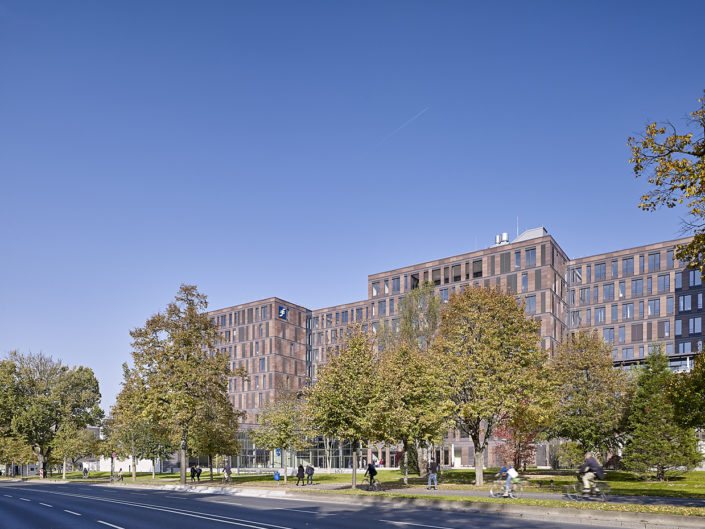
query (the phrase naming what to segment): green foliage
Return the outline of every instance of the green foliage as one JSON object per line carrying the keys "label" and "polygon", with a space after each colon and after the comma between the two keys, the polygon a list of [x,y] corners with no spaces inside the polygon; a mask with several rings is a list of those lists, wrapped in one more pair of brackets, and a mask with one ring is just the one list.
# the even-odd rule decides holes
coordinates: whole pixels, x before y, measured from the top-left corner
{"label": "green foliage", "polygon": [[644,365],[640,369],[635,393],[632,400],[628,423],[629,439],[624,449],[622,462],[627,469],[642,475],[655,474],[656,478],[661,481],[667,478],[667,472],[684,472],[693,468],[702,460],[702,454],[698,451],[697,438],[693,429],[680,426],[675,422],[673,405],[664,389],[669,386],[674,376],[669,368],[668,359],[660,350],[648,356]]}
{"label": "green foliage", "polygon": [[581,331],[573,335],[559,347],[552,361],[553,378],[559,383],[555,420],[551,430],[552,437],[567,438],[580,444],[583,453],[590,451],[602,453],[618,447],[621,443],[630,387],[630,381],[628,375],[620,369],[614,369],[609,345],[603,342],[596,333]]}
{"label": "green foliage", "polygon": [[102,418],[103,413],[99,406],[100,396],[98,383],[91,369],[79,366],[70,368],[42,354],[22,355],[16,352],[11,352],[0,368],[0,417],[3,421],[2,429],[31,447],[40,465],[44,468],[54,449],[54,440],[61,429],[72,428],[81,429],[90,424],[98,424]]}
{"label": "green foliage", "polygon": [[180,443],[181,471],[181,483],[186,481],[186,454],[189,444],[189,432],[206,408],[215,404],[218,410],[227,403],[227,378],[232,375],[228,357],[213,347],[218,335],[217,328],[205,312],[207,308],[207,298],[191,285],[181,285],[174,301],[168,304],[165,312],[156,314],[148,319],[143,327],[131,331],[135,377],[139,380],[143,401],[141,405],[142,414],[170,432]]}
{"label": "green foliage", "polygon": [[560,444],[556,448],[556,454],[560,467],[577,468],[585,461],[585,451],[582,446],[576,442],[571,441]]}
{"label": "green foliage", "polygon": [[399,332],[398,341],[412,349],[428,350],[437,333],[441,317],[441,301],[435,293],[433,282],[425,282],[419,287],[406,294],[399,304]]}
{"label": "green foliage", "polygon": [[705,97],[698,100],[699,108],[690,113],[689,127],[696,131],[679,134],[672,123],[651,123],[646,126],[644,134],[638,138],[629,137],[628,144],[633,152],[630,161],[637,178],[646,175],[654,189],[641,197],[640,208],[646,211],[653,211],[662,206],[672,208],[682,204],[689,210],[690,220],[685,224],[695,232],[692,242],[677,248],[676,257],[705,273],[705,193],[703,185],[705,181]]}
{"label": "green foliage", "polygon": [[23,441],[14,436],[4,436],[0,438],[0,463],[8,463],[22,461],[26,463],[34,459],[34,453],[31,447]]}
{"label": "green foliage", "polygon": [[701,354],[695,357],[693,369],[689,372],[676,374],[669,388],[669,398],[673,405],[676,419],[682,426],[705,429],[705,355]]}
{"label": "green foliage", "polygon": [[377,440],[378,436],[371,424],[371,403],[376,384],[377,366],[370,338],[365,334],[360,326],[355,325],[337,355],[331,355],[327,364],[320,370],[316,384],[307,390],[307,398],[309,415],[313,424],[322,435],[350,441],[353,445],[353,463],[352,486],[356,486],[356,456],[360,441],[364,439]]}
{"label": "green foliage", "polygon": [[[439,334],[432,348],[444,375],[442,387],[446,388],[448,398],[454,403],[453,418],[456,426],[472,438],[477,461],[482,457],[496,425],[518,408],[531,408],[538,416],[550,412],[551,386],[546,367],[547,354],[539,347],[538,322],[525,316],[523,305],[519,305],[514,297],[495,290],[480,288],[466,288],[464,292],[452,296],[443,314]],[[482,465],[478,465],[477,481],[480,486],[483,482]]]}

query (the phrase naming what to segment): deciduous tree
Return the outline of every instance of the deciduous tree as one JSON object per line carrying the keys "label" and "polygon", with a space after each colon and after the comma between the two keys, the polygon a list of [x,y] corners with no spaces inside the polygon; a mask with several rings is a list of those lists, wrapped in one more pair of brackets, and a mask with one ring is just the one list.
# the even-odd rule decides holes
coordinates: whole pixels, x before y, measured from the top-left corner
{"label": "deciduous tree", "polygon": [[363,439],[378,440],[378,435],[371,427],[371,414],[370,405],[376,385],[375,380],[378,370],[371,339],[358,324],[350,328],[350,333],[337,355],[330,355],[328,362],[320,370],[316,384],[307,391],[307,396],[309,415],[316,429],[323,435],[350,441],[352,445],[352,488],[356,488],[357,450]]}
{"label": "deciduous tree", "polygon": [[700,354],[695,357],[692,371],[685,373],[679,373],[674,377],[669,388],[670,400],[673,404],[676,418],[681,426],[705,429],[705,354]]}
{"label": "deciduous tree", "polygon": [[525,315],[523,304],[518,304],[514,297],[495,290],[479,288],[466,288],[464,292],[452,295],[447,307],[443,312],[438,336],[433,346],[442,362],[445,386],[454,405],[454,421],[457,427],[472,439],[475,452],[476,483],[482,486],[484,453],[496,425],[520,406],[535,406],[539,414],[550,394],[550,382],[546,374],[547,353],[540,348],[538,332],[539,324]]}
{"label": "deciduous tree", "polygon": [[685,132],[681,131],[671,122],[660,123],[654,122],[647,125],[642,136],[629,138],[628,143],[632,152],[631,162],[636,177],[646,176],[653,189],[641,197],[640,208],[646,211],[653,211],[663,206],[671,208],[684,204],[690,216],[685,222],[686,229],[694,232],[693,241],[677,248],[676,257],[705,273],[705,181],[705,97],[698,100],[699,108],[690,113]]}
{"label": "deciduous tree", "polygon": [[553,378],[558,381],[558,391],[554,422],[551,432],[554,437],[566,438],[579,443],[583,452],[591,451],[604,452],[618,447],[621,441],[628,401],[627,397],[630,386],[628,376],[623,370],[614,368],[611,353],[611,347],[594,332],[581,331],[568,338],[558,349],[551,363]]}
{"label": "deciduous tree", "polygon": [[665,389],[670,385],[674,375],[669,368],[668,357],[659,350],[648,356],[644,365],[640,367],[635,393],[631,403],[628,421],[628,440],[624,449],[622,462],[627,469],[642,475],[654,474],[659,481],[665,480],[668,472],[677,471],[681,473],[691,470],[702,461],[703,457],[698,448],[695,430],[678,425],[675,420],[674,407]]}

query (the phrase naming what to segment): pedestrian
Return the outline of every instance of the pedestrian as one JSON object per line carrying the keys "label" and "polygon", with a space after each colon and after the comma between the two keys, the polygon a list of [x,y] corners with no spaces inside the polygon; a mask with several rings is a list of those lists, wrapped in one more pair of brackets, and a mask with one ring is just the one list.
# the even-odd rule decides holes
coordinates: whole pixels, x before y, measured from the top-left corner
{"label": "pedestrian", "polygon": [[118,481],[123,481],[123,472],[122,468],[120,468],[118,474]]}
{"label": "pedestrian", "polygon": [[306,484],[314,485],[313,484],[314,467],[310,464],[308,464],[305,470],[306,478]]}
{"label": "pedestrian", "polygon": [[86,466],[84,466],[83,469],[83,478],[86,479],[87,479],[88,475],[88,470]]}
{"label": "pedestrian", "polygon": [[303,487],[304,485],[305,487],[305,480],[304,482],[305,476],[305,471],[303,465],[300,464],[298,467],[297,476],[297,481],[296,486],[299,486],[299,482],[301,482]]}
{"label": "pedestrian", "polygon": [[202,472],[202,467],[201,469],[200,464],[197,464],[196,469],[196,477],[198,482],[200,482],[200,476]]}
{"label": "pedestrian", "polygon": [[437,476],[438,466],[437,462],[431,457],[428,468],[429,470],[427,490],[430,490],[432,481],[434,482],[434,490],[438,490]]}
{"label": "pedestrian", "polygon": [[195,482],[196,474],[196,470],[195,465],[191,465],[190,469],[191,481],[192,483]]}
{"label": "pedestrian", "polygon": [[224,471],[226,482],[230,482],[231,480],[231,469],[230,462],[226,459],[224,466]]}

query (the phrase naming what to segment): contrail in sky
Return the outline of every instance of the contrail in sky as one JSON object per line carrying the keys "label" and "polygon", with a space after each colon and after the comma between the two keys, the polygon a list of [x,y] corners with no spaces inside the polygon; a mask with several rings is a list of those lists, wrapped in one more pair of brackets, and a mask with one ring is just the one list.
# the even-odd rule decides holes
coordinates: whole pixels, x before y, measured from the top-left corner
{"label": "contrail in sky", "polygon": [[377,147],[383,143],[403,129],[409,125],[429,110],[430,107],[426,107],[416,114],[383,138],[382,140],[377,143]]}

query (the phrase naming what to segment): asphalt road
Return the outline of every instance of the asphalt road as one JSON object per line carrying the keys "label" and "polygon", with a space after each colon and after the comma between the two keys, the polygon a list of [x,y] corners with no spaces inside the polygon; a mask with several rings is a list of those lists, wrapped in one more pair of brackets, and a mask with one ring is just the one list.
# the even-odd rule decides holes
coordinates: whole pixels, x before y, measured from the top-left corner
{"label": "asphalt road", "polygon": [[[539,520],[515,519],[504,516],[434,510],[420,507],[397,508],[390,505],[355,505],[355,498],[339,498],[322,500],[237,497],[196,493],[75,484],[0,483],[0,529],[50,528],[93,529],[150,529],[157,528],[180,529],[237,527],[255,529],[460,529],[475,528],[506,529],[519,527],[530,529],[557,529],[566,526],[565,522],[550,522]],[[569,524],[572,529],[594,529],[600,525]]]}

